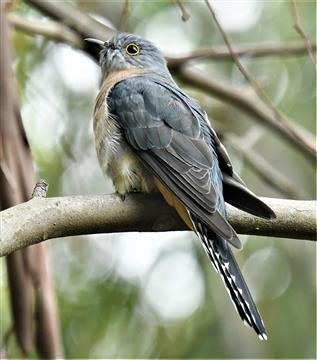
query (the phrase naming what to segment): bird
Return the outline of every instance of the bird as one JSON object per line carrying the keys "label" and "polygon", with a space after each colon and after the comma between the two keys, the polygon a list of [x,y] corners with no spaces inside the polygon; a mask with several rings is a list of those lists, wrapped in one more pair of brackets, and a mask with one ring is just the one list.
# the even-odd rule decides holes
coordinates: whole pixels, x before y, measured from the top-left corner
{"label": "bird", "polygon": [[97,156],[103,173],[111,178],[117,193],[123,200],[130,192],[160,192],[167,203],[175,209],[188,228],[196,233],[215,270],[220,276],[238,313],[245,324],[252,327],[261,340],[267,340],[267,335],[263,321],[232,252],[231,246],[241,249],[242,244],[236,233],[227,220],[225,202],[254,215],[268,219],[275,218],[275,212],[252,192],[234,170],[229,155],[212,127],[207,114],[197,101],[190,97],[177,85],[169,71],[162,52],[151,42],[138,35],[126,33],[119,33],[106,41],[90,38],[84,39],[100,48],[99,59],[102,76],[100,90],[96,99],[93,114],[93,126]]}

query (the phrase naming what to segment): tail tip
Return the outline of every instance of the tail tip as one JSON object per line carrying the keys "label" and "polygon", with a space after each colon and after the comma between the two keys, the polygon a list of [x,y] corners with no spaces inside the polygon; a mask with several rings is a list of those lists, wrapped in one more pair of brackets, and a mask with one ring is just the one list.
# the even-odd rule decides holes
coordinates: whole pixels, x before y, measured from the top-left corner
{"label": "tail tip", "polygon": [[268,219],[269,218],[271,220],[278,218],[277,217],[276,213],[271,209],[271,213],[270,211]]}
{"label": "tail tip", "polygon": [[267,334],[265,333],[260,333],[262,334],[258,334],[259,339],[263,341],[267,341],[268,339]]}
{"label": "tail tip", "polygon": [[262,209],[262,213],[260,214],[255,214],[255,215],[263,218],[269,220],[273,220],[277,218],[277,216],[275,212],[268,206],[266,204],[266,208],[264,209]]}

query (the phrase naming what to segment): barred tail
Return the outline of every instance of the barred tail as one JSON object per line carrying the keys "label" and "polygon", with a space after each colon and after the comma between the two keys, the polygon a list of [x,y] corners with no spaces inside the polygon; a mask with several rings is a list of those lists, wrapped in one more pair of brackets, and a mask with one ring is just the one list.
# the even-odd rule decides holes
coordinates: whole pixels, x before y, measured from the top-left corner
{"label": "barred tail", "polygon": [[267,336],[262,318],[261,317],[253,300],[249,290],[236,261],[226,241],[224,240],[213,232],[204,224],[198,220],[195,216],[191,214],[191,218],[195,226],[195,229],[203,245],[205,250],[213,265],[217,273],[219,273],[234,304],[236,309],[244,323],[254,329],[261,340],[267,340]]}

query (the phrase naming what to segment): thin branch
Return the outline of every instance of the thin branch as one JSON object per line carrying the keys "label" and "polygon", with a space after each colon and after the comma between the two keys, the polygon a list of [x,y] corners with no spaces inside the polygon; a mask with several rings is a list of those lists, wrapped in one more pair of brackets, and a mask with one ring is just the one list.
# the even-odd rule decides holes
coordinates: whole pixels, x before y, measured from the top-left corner
{"label": "thin branch", "polygon": [[189,13],[184,6],[182,2],[182,0],[174,0],[176,4],[179,8],[181,13],[181,17],[182,21],[186,22],[187,21],[190,19],[190,15]]}
{"label": "thin branch", "polygon": [[[250,45],[247,46],[239,45],[235,48],[235,54],[240,57],[245,56],[252,58],[256,58],[272,56],[283,56],[302,55],[306,53],[306,45],[299,43],[293,43],[285,44],[281,43],[279,44],[272,44]],[[201,49],[195,50],[187,54],[179,56],[166,56],[170,70],[185,64],[190,61],[203,59],[216,60],[233,60],[230,52],[222,47],[217,47],[210,49]],[[316,53],[317,45],[315,42],[312,46],[312,50]]]}
{"label": "thin branch", "polygon": [[296,138],[300,141],[307,150],[314,154],[315,158],[317,157],[317,153],[316,144],[311,142],[300,132],[291,125],[288,120],[275,106],[263,90],[256,80],[241,63],[231,44],[231,40],[230,40],[228,35],[223,28],[218,20],[216,15],[210,4],[209,0],[205,0],[205,2],[226,44],[234,62],[242,74],[245,78],[250,84],[258,96],[266,105],[274,115],[277,120]]}
{"label": "thin branch", "polygon": [[[108,233],[134,231],[158,231],[187,230],[185,226],[173,208],[169,207],[160,195],[136,194],[130,194],[123,202],[118,195],[90,196],[78,196],[54,198],[34,198],[27,202],[8,209],[0,213],[1,234],[0,245],[0,256],[4,256],[24,247],[49,239],[60,237],[96,233]],[[266,203],[273,209],[277,216],[275,220],[264,220],[240,211],[228,205],[227,207],[229,221],[239,233],[303,239],[315,240],[316,224],[316,201],[303,201],[263,198]]]}
{"label": "thin branch", "polygon": [[310,40],[307,35],[303,29],[298,11],[297,6],[296,0],[289,0],[291,10],[294,21],[294,27],[295,29],[302,38],[304,42],[305,46],[306,49],[312,63],[313,63],[315,70],[317,70],[316,63],[316,59],[314,55],[313,46]]}
{"label": "thin branch", "polygon": [[[242,93],[221,79],[221,81],[214,78],[201,71],[195,70],[186,67],[182,67],[173,72],[181,79],[181,80],[203,91],[207,91],[220,100],[231,104],[242,110],[251,116],[252,118],[273,131],[285,140],[291,145],[303,153],[312,163],[315,167],[316,162],[316,158],[314,153],[308,150],[298,138],[294,136],[294,132],[285,127],[279,122],[275,118],[270,111],[262,105]],[[292,128],[296,129],[299,125],[289,124]],[[314,142],[306,136],[306,142]]]}
{"label": "thin branch", "polygon": [[58,22],[52,21],[53,20],[45,21],[31,20],[27,18],[11,13],[8,17],[9,22],[11,26],[18,30],[25,32],[29,34],[37,34],[53,40],[64,42],[68,44],[73,47],[81,49],[83,46],[83,42],[80,36],[74,31],[73,31],[66,26]]}
{"label": "thin branch", "polygon": [[129,14],[129,0],[125,0],[124,3],[122,11],[117,28],[118,28],[119,31],[124,31],[126,30]]}

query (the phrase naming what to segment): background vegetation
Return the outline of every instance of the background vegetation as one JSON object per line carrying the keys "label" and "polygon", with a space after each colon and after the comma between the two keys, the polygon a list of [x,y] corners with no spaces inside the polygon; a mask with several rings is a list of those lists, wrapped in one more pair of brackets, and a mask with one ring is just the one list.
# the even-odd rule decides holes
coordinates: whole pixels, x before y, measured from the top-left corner
{"label": "background vegetation", "polygon": [[[62,336],[66,358],[314,358],[316,353],[316,263],[315,244],[311,242],[243,236],[244,250],[235,254],[260,309],[268,331],[269,342],[261,342],[239,319],[220,280],[214,272],[197,239],[192,233],[175,233],[94,235],[50,241],[50,259],[59,307]],[[11,35],[14,53],[13,67],[16,75],[24,127],[30,142],[38,176],[47,179],[50,185],[48,196],[112,193],[113,188],[109,180],[103,177],[96,159],[92,129],[92,109],[100,78],[99,66],[82,51],[72,49],[69,45],[53,42],[39,35],[31,36],[13,29]],[[178,80],[183,88],[202,103],[227,146],[236,169],[251,188],[261,196],[314,199],[316,174],[311,162],[282,139],[236,107],[213,97],[210,93],[199,91],[189,83]],[[191,18],[182,22],[179,7],[171,1],[128,1],[128,12],[124,12],[124,1],[69,1],[70,4],[109,25],[142,35],[153,41],[167,54],[177,56],[196,49],[223,46],[223,41],[203,1],[183,2]],[[295,56],[245,57],[240,60],[249,69],[276,106],[293,122],[312,135],[315,131],[316,73],[307,52]],[[275,43],[284,44],[303,41],[293,27],[294,22],[288,1],[239,1],[213,1],[218,18],[235,45]],[[231,60],[200,60],[189,65],[205,71],[211,79],[228,83],[257,102],[257,96]],[[316,31],[316,1],[298,1],[298,9],[305,32],[314,42]],[[5,266],[1,259],[1,326],[5,331],[11,324]],[[46,17],[22,0],[14,5],[12,12],[21,16],[44,21]],[[272,166],[265,180],[261,163],[256,171],[247,157],[255,153],[260,155]],[[21,356],[12,337],[7,351],[12,358]],[[270,183],[278,172],[289,187]]]}

